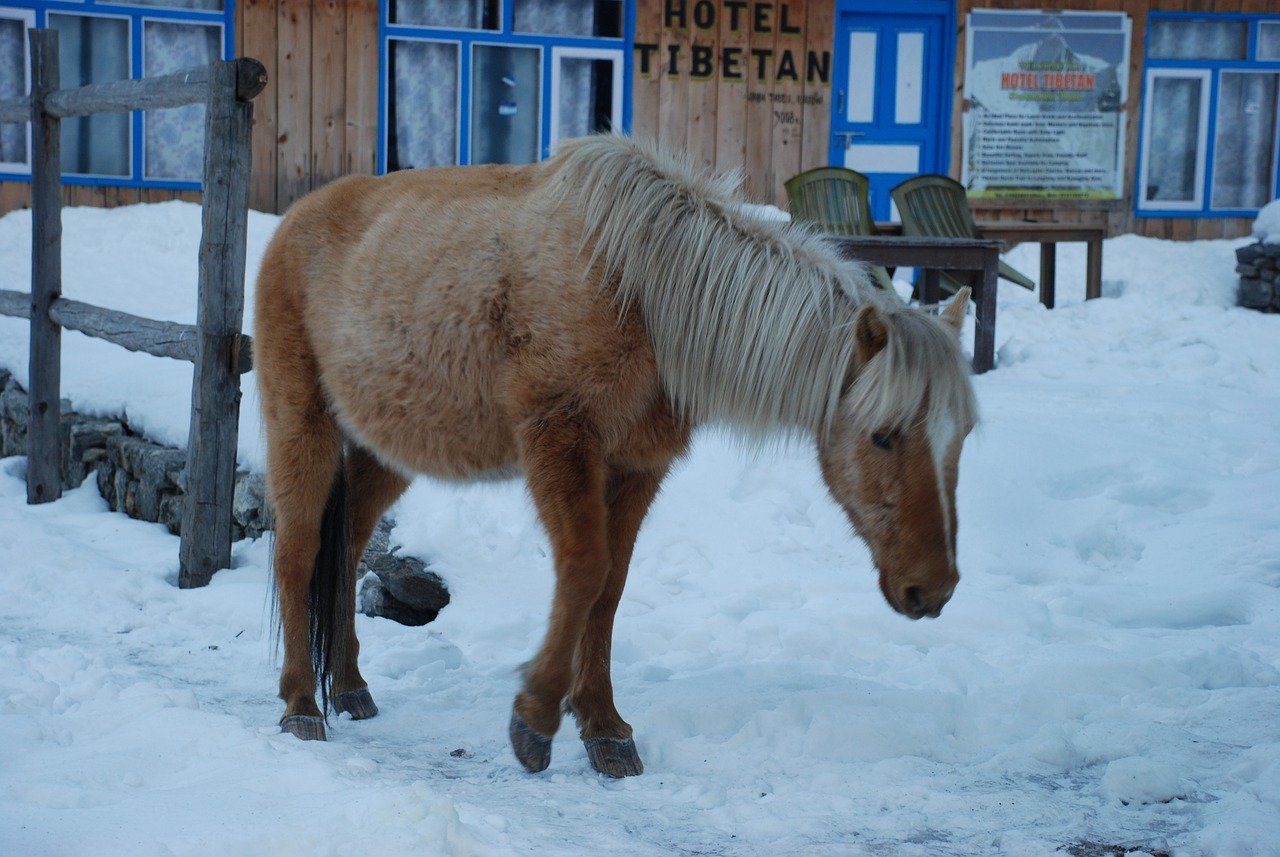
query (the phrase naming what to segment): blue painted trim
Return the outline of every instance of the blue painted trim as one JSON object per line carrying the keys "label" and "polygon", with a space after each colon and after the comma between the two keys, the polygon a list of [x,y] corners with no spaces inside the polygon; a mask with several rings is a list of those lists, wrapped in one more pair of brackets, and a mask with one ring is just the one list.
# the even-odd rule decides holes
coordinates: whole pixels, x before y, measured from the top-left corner
{"label": "blue painted trim", "polygon": [[387,128],[390,95],[388,54],[392,38],[452,43],[458,46],[457,164],[471,164],[472,50],[477,44],[540,48],[541,52],[540,117],[540,157],[548,156],[551,136],[550,119],[552,51],[557,47],[576,47],[617,51],[622,68],[622,131],[630,130],[632,120],[632,90],[636,0],[623,0],[622,20],[623,28],[621,38],[520,33],[514,30],[514,4],[509,0],[502,2],[502,26],[500,30],[455,29],[390,23],[388,0],[379,1],[378,170],[380,174],[387,172]]}
{"label": "blue painted trim", "polygon": [[[1255,217],[1259,209],[1215,209],[1211,208],[1215,149],[1216,144],[1214,132],[1217,118],[1221,76],[1224,71],[1280,72],[1280,60],[1261,60],[1257,58],[1258,32],[1260,22],[1280,22],[1280,15],[1266,14],[1190,12],[1153,12],[1149,13],[1143,48],[1144,60],[1141,83],[1141,107],[1138,117],[1139,124],[1133,202],[1134,215],[1141,218],[1198,219]],[[1201,191],[1202,205],[1200,209],[1169,210],[1142,206],[1144,189],[1141,183],[1146,141],[1145,136],[1146,115],[1149,108],[1147,86],[1148,70],[1181,69],[1205,70],[1209,72],[1209,100],[1205,134],[1205,169]],[[1246,60],[1184,59],[1163,59],[1150,57],[1151,20],[1213,21],[1236,20],[1247,22]],[[1271,190],[1272,198],[1280,197],[1280,167],[1273,163],[1274,185]],[[1276,129],[1276,157],[1280,159],[1280,129]]]}
{"label": "blue painted trim", "polygon": [[[110,15],[127,18],[129,22],[130,60],[130,75],[134,80],[143,76],[143,19],[157,19],[169,21],[221,25],[223,30],[223,59],[231,59],[235,56],[234,31],[236,0],[224,0],[224,8],[221,12],[134,5],[120,2],[102,2],[98,0],[0,0],[0,7],[34,10],[36,27],[48,27],[48,12],[60,13]],[[147,179],[143,177],[144,119],[142,111],[133,111],[130,116],[130,177],[63,174],[62,183],[68,185],[173,190],[200,190],[200,181],[180,181],[161,179]],[[0,181],[30,182],[30,173],[0,172]]]}

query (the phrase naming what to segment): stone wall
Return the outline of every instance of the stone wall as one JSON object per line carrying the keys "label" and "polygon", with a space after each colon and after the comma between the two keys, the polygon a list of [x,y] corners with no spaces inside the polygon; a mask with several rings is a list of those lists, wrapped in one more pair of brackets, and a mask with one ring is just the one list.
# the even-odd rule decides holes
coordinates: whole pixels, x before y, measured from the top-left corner
{"label": "stone wall", "polygon": [[1268,312],[1280,312],[1280,247],[1280,243],[1268,243],[1258,242],[1235,250],[1238,264],[1235,270],[1240,276],[1238,302],[1242,306]]}
{"label": "stone wall", "polygon": [[[183,504],[186,451],[154,443],[131,429],[126,419],[91,417],[76,413],[64,399],[62,411],[62,481],[64,489],[76,488],[91,476],[111,509],[141,520],[163,523],[174,535],[179,534]],[[361,565],[360,609],[368,615],[383,616],[408,625],[421,625],[431,621],[450,600],[444,582],[419,558],[399,555],[389,539],[393,523],[384,518],[366,552]],[[260,537],[271,528],[263,479],[258,473],[237,472],[233,503],[233,541]],[[27,392],[12,374],[0,368],[0,457],[25,455],[29,404]]]}

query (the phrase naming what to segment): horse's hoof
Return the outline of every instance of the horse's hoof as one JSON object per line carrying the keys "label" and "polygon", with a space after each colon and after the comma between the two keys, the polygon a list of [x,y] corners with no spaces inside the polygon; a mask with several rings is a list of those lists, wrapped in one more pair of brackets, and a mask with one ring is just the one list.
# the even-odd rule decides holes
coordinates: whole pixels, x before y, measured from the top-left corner
{"label": "horse's hoof", "polygon": [[322,717],[303,715],[290,715],[282,718],[280,722],[281,732],[291,734],[302,740],[314,740],[325,741],[326,737],[324,721]]}
{"label": "horse's hoof", "polygon": [[633,739],[594,738],[583,740],[591,766],[594,770],[609,777],[620,778],[639,775],[643,773],[644,768],[635,746]]}
{"label": "horse's hoof", "polygon": [[513,711],[509,727],[509,737],[514,753],[523,766],[532,773],[544,771],[550,763],[552,738],[544,736],[532,730],[518,714]]}
{"label": "horse's hoof", "polygon": [[348,712],[353,720],[361,720],[371,718],[378,714],[378,708],[374,702],[369,691],[366,687],[355,690],[341,692],[335,695],[333,701],[333,707],[336,713]]}

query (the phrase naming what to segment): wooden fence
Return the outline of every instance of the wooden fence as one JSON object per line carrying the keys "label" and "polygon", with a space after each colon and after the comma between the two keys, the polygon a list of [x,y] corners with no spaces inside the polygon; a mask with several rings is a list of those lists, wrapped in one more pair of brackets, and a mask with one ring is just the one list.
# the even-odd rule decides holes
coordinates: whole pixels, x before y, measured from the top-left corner
{"label": "wooden fence", "polygon": [[[255,60],[243,58],[158,77],[60,89],[57,33],[47,29],[30,29],[31,97],[0,101],[0,122],[30,122],[32,147],[32,278],[30,294],[0,289],[0,314],[30,318],[28,469],[28,503],[50,502],[61,495],[60,454],[60,336],[63,326],[135,351],[194,362],[190,426],[185,473],[185,505],[181,524],[179,586],[186,588],[206,585],[217,569],[229,567],[240,394],[239,376],[251,368],[250,341],[242,332],[253,97],[267,85],[265,68]],[[199,252],[197,323],[193,326],[153,320],[61,297],[61,120],[66,117],[181,106],[194,103],[206,104],[201,246]]]}

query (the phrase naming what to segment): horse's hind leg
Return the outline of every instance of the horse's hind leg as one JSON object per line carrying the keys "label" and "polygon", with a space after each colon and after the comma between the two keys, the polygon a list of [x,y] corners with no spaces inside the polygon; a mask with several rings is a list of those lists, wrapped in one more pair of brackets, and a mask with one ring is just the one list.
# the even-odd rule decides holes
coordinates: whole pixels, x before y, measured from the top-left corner
{"label": "horse's hind leg", "polygon": [[640,526],[665,474],[664,470],[614,471],[610,475],[607,491],[608,534],[610,565],[604,587],[591,610],[577,650],[576,672],[568,699],[569,708],[574,713],[593,768],[599,772],[615,778],[643,773],[643,766],[635,747],[631,727],[615,709],[611,679],[611,643],[615,613],[624,588],[632,553]]}
{"label": "horse's hind leg", "polygon": [[359,447],[349,446],[346,463],[352,506],[352,583],[350,590],[352,600],[345,629],[346,641],[338,648],[342,653],[341,662],[335,666],[333,681],[333,707],[338,712],[347,712],[355,719],[365,719],[377,715],[378,709],[358,668],[359,645],[355,630],[355,577],[358,573],[359,562],[381,517],[403,492],[409,483],[405,477],[381,464],[375,457]]}
{"label": "horse's hind leg", "polygon": [[311,621],[309,600],[311,579],[320,543],[321,520],[341,461],[341,433],[325,407],[318,386],[300,399],[290,395],[275,403],[264,387],[264,410],[268,439],[269,485],[274,508],[276,526],[274,564],[284,645],[284,661],[280,679],[280,695],[287,705],[281,721],[282,730],[306,739],[325,739],[323,720],[315,701],[316,678],[311,659]]}
{"label": "horse's hind leg", "polygon": [[509,733],[514,752],[526,769],[535,772],[544,770],[550,762],[551,740],[561,720],[561,704],[570,687],[574,654],[590,613],[604,585],[609,561],[606,531],[605,468],[597,445],[588,430],[571,417],[542,421],[524,437],[523,456],[529,486],[541,519],[550,537],[555,561],[556,585],[551,615],[543,645],[526,670],[523,688],[515,698]]}

